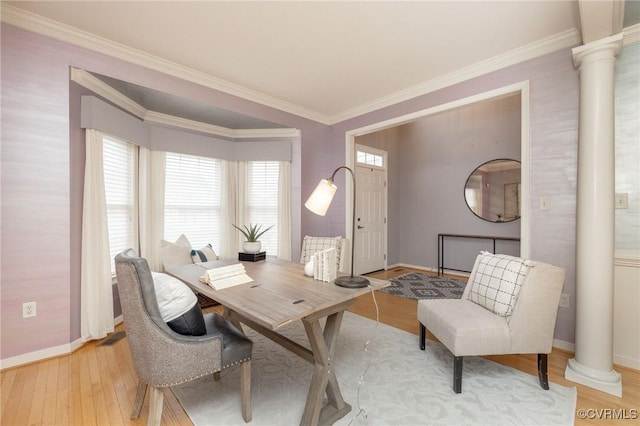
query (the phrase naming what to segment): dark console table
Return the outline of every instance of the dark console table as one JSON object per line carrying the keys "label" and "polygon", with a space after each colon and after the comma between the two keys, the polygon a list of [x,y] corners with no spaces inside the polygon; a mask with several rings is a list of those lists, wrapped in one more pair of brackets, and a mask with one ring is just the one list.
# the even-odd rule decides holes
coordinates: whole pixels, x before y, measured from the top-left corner
{"label": "dark console table", "polygon": [[[457,234],[438,234],[438,275],[443,275],[445,267],[444,248],[445,240],[448,238],[474,239],[491,240],[493,243],[493,253],[496,253],[496,241],[520,241],[520,238],[510,237],[485,236]],[[451,268],[445,268],[449,270],[463,272],[472,272],[469,270],[455,269]]]}

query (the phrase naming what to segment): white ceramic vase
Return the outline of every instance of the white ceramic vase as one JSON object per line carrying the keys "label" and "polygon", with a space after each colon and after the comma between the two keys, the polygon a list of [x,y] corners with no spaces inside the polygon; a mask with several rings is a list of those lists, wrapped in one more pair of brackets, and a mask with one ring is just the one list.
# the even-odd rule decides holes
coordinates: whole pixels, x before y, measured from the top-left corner
{"label": "white ceramic vase", "polygon": [[304,273],[306,276],[313,277],[314,275],[314,262],[312,257],[309,262],[306,263],[304,269]]}
{"label": "white ceramic vase", "polygon": [[258,241],[253,242],[245,241],[243,243],[243,251],[246,253],[252,254],[259,253],[261,249],[261,243],[262,242]]}

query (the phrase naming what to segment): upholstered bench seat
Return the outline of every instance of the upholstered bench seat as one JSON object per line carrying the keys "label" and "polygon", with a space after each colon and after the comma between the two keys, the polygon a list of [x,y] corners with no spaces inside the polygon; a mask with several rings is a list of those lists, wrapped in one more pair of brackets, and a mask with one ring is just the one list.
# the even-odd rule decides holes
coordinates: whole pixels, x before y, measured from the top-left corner
{"label": "upholstered bench seat", "polygon": [[506,319],[495,314],[481,306],[466,300],[452,299],[437,299],[433,300],[423,300],[418,305],[417,315],[420,323],[429,325],[429,330],[438,340],[455,354],[463,354],[468,356],[481,355],[489,353],[510,353],[510,330]]}

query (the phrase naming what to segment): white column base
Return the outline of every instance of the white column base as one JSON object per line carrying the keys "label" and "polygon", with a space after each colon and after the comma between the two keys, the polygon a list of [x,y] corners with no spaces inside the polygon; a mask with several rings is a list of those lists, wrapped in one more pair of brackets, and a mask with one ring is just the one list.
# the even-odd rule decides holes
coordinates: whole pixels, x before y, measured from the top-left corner
{"label": "white column base", "polygon": [[568,361],[565,371],[565,378],[572,381],[613,395],[618,397],[622,397],[622,383],[620,374],[613,370],[606,372],[593,369],[580,364],[573,358]]}

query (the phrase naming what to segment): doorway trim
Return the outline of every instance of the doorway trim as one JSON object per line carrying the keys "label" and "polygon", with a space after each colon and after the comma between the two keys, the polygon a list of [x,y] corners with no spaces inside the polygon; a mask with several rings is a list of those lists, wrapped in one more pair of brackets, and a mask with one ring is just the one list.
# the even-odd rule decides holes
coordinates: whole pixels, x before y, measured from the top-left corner
{"label": "doorway trim", "polygon": [[[516,94],[521,94],[521,187],[522,192],[520,226],[520,256],[526,258],[530,255],[530,158],[530,100],[529,79],[502,87],[408,114],[347,131],[345,135],[345,161],[347,166],[351,168],[355,167],[355,141],[356,137],[408,123],[430,115],[472,104]],[[353,182],[346,182],[345,189],[345,210],[346,235],[351,235],[351,220],[353,208],[349,202],[353,196]]]}

